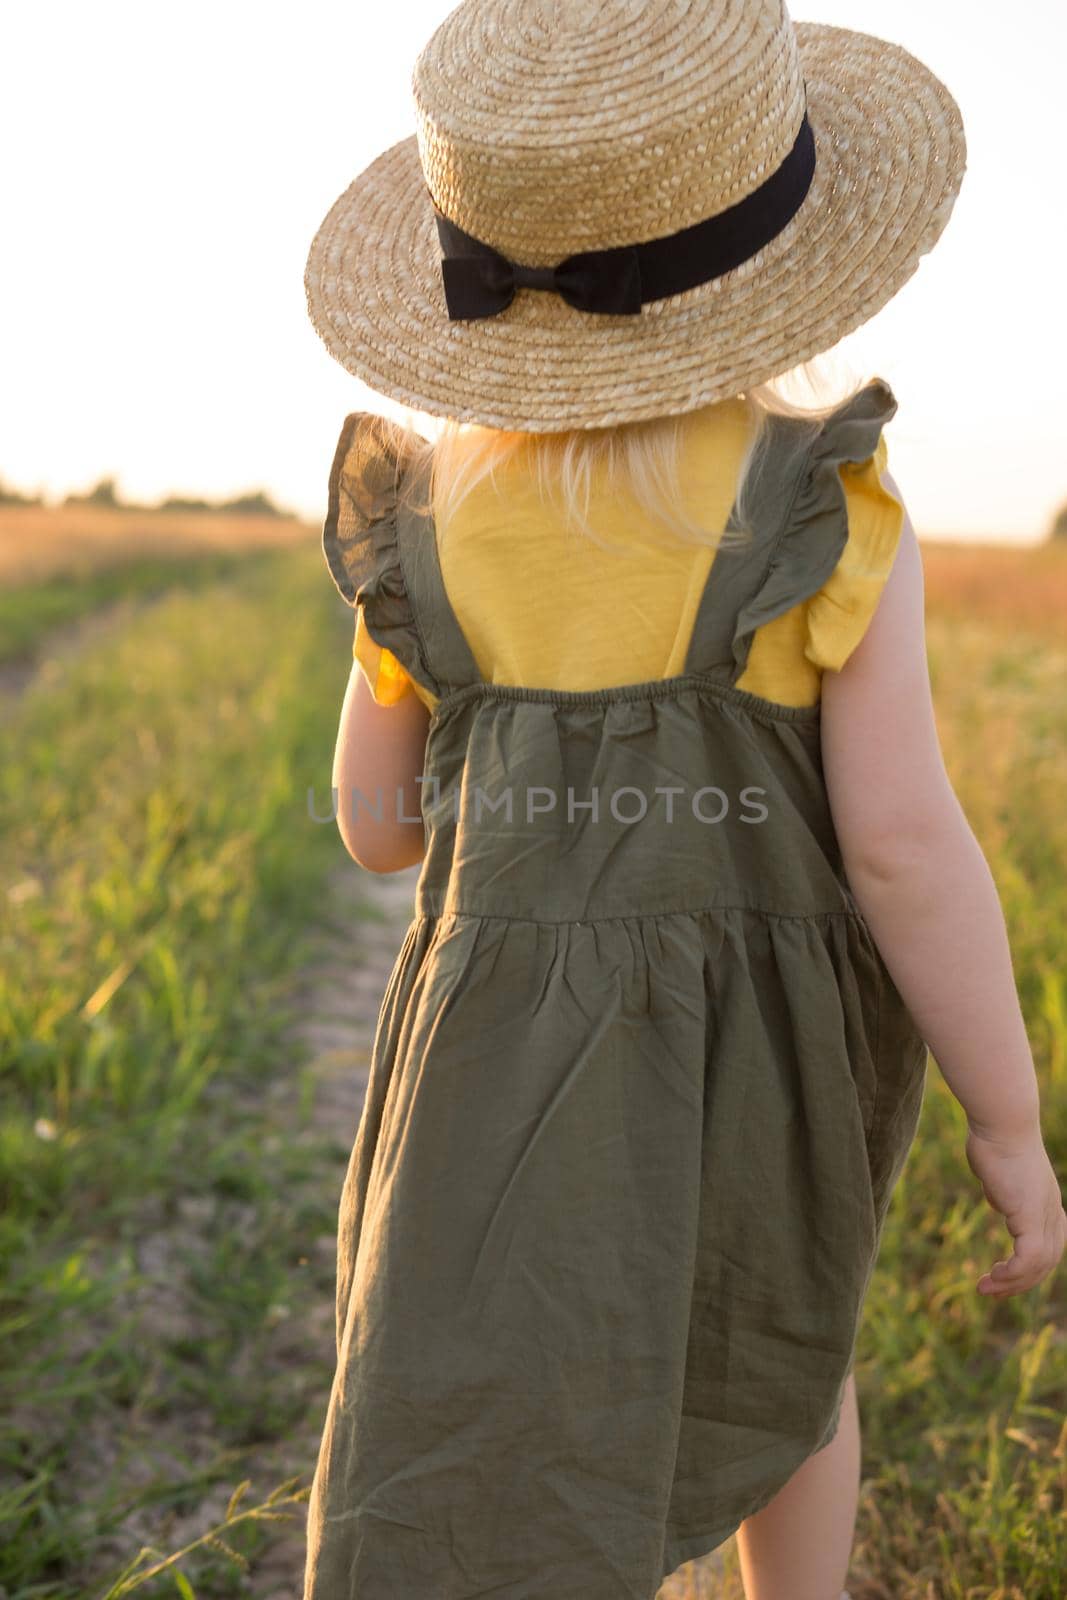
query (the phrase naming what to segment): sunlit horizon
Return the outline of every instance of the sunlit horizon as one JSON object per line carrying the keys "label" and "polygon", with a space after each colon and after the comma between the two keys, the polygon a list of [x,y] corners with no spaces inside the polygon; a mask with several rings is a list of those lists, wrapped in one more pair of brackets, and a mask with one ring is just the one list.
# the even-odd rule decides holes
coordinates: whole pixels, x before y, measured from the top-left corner
{"label": "sunlit horizon", "polygon": [[[409,83],[415,55],[453,6],[448,0],[412,0],[380,28],[334,2],[283,13],[240,3],[219,9],[197,0],[177,13],[106,0],[97,7],[22,8],[8,20],[9,74],[0,120],[10,157],[0,181],[7,244],[0,344],[0,483],[54,503],[113,477],[121,500],[151,505],[174,495],[223,501],[259,491],[311,522],[322,520],[333,448],[347,412],[399,409],[343,370],[328,354],[307,318],[302,276],[310,239],[333,200],[378,153],[414,132]],[[987,6],[900,0],[890,13],[870,0],[796,1],[792,16],[890,37],[925,60],[960,100],[968,139],[968,174],[945,236],[891,303],[836,349],[861,375],[880,374],[892,385],[900,407],[887,432],[889,463],[921,538],[1029,543],[1044,539],[1067,498],[1067,410],[1059,392],[1066,341],[1058,300],[1062,263],[1058,213],[1061,74],[1067,47],[1067,10],[1050,0],[1021,0],[1005,28]]]}

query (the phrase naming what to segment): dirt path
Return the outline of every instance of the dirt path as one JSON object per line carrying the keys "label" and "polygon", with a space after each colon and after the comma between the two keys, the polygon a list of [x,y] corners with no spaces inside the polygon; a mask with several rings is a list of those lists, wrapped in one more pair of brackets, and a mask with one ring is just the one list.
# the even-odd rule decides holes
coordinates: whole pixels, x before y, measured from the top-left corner
{"label": "dirt path", "polygon": [[[294,1041],[309,1053],[316,1091],[308,1139],[333,1139],[338,1153],[338,1165],[316,1176],[325,1202],[336,1211],[348,1158],[358,1128],[377,1020],[386,985],[412,914],[418,867],[385,876],[361,871],[354,865],[341,867],[332,880],[329,920],[351,934],[326,938],[298,998],[303,1013]],[[256,1565],[249,1578],[255,1600],[301,1600],[306,1547],[304,1515]],[[325,1362],[332,1368],[335,1352],[335,1303],[332,1291],[307,1306],[282,1356],[290,1362]],[[319,1414],[304,1436],[290,1439],[255,1463],[256,1485],[279,1482],[299,1472],[311,1479],[330,1387],[327,1379]],[[335,1237],[321,1241],[331,1280],[335,1264]],[[358,914],[370,906],[380,920]]]}

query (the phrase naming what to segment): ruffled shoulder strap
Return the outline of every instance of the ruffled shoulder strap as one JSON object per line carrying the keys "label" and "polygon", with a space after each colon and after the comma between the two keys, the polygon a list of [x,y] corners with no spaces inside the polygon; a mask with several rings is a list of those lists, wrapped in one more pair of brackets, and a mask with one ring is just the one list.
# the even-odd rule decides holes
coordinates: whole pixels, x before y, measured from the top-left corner
{"label": "ruffled shoulder strap", "polygon": [[[880,449],[884,461],[883,428],[897,412],[897,402],[888,383],[877,378],[825,418],[818,433],[800,457],[770,548],[762,578],[749,600],[738,611],[732,639],[733,681],[745,671],[754,634],[759,627],[817,595],[834,575],[849,543],[851,475],[855,468],[874,462]],[[904,511],[885,491],[889,504]],[[890,534],[892,518],[882,526]]]}
{"label": "ruffled shoulder strap", "polygon": [[322,549],[334,583],[347,603],[359,609],[365,632],[436,702],[452,687],[478,677],[476,666],[455,623],[441,580],[432,516],[417,502],[425,484],[413,482],[413,454],[401,428],[375,413],[357,412],[345,417],[330,473],[327,513],[322,534]]}
{"label": "ruffled shoulder strap", "polygon": [[845,463],[841,470],[847,504],[848,533],[845,548],[831,575],[805,605],[805,657],[821,670],[840,671],[864,635],[874,615],[897,554],[905,520],[905,507],[884,483],[888,453],[884,434],[870,459],[858,464]]}

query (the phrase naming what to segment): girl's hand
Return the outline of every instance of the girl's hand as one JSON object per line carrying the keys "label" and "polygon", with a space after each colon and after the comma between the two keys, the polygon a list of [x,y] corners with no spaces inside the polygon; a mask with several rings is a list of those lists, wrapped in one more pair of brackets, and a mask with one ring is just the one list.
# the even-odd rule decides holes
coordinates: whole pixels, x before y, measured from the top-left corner
{"label": "girl's hand", "polygon": [[1039,1284],[1058,1266],[1067,1245],[1067,1217],[1061,1199],[1059,1185],[1039,1130],[1027,1135],[998,1138],[969,1131],[965,1146],[968,1163],[981,1184],[988,1203],[1004,1218],[1015,1245],[1011,1259],[998,1261],[978,1282],[978,1292],[999,1298],[1021,1293]]}

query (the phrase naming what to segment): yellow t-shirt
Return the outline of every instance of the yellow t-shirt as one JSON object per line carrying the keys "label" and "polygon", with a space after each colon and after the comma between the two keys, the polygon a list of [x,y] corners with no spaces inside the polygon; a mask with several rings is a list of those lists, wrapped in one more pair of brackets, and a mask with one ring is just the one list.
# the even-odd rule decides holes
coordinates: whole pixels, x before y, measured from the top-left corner
{"label": "yellow t-shirt", "polygon": [[[543,502],[519,452],[501,471],[476,486],[437,541],[444,588],[479,669],[487,682],[571,690],[596,689],[672,676],[682,672],[699,602],[714,556],[713,546],[684,544],[654,523],[640,505],[604,493],[603,475],[593,480],[588,513],[595,532],[625,551],[615,555],[564,525],[555,508]],[[883,433],[872,458],[839,466],[850,524],[847,544],[834,572],[814,595],[756,630],[738,687],[782,705],[799,706],[817,703],[823,670],[840,670],[867,628],[892,566],[903,526],[904,508],[882,483],[888,452]],[[738,470],[748,441],[749,419],[742,400],[729,400],[693,413],[680,471],[688,508],[707,527],[724,528],[736,495]],[[413,691],[431,711],[438,699],[410,677],[396,657],[373,641],[358,609],[353,651],[378,702],[388,706]]]}

